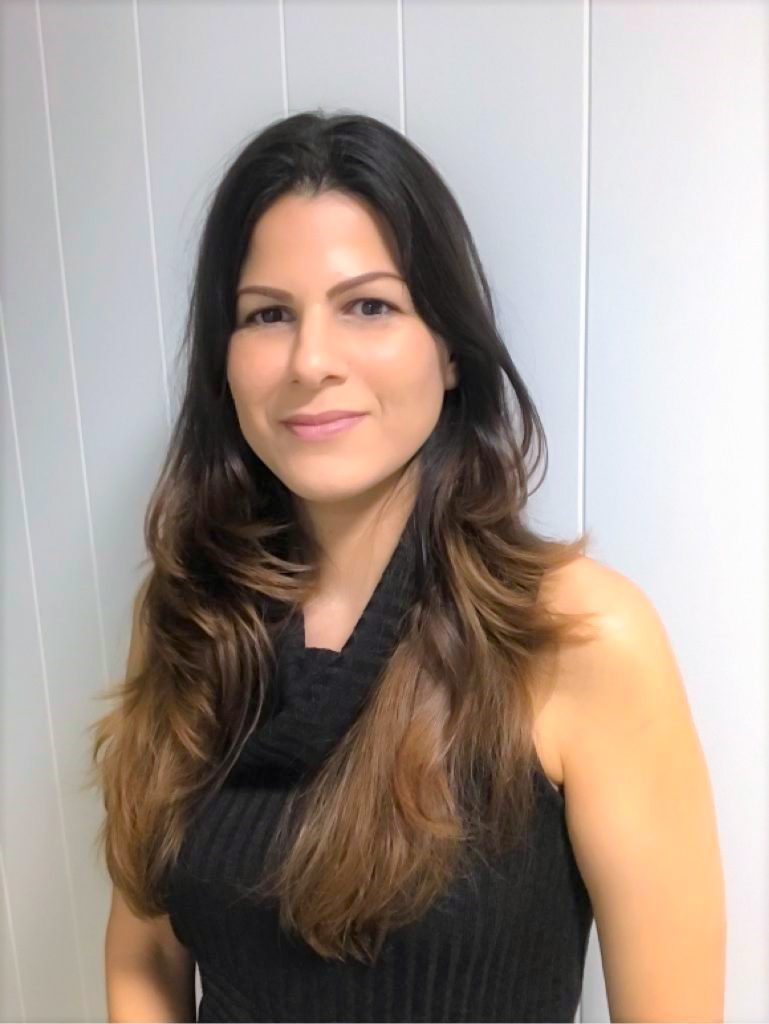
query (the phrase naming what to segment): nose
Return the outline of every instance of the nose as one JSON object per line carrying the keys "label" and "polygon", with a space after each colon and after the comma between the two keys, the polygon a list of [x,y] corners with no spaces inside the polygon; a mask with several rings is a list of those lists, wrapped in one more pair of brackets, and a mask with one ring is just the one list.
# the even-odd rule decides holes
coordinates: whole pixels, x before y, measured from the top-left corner
{"label": "nose", "polygon": [[293,344],[290,351],[288,371],[291,380],[311,387],[315,386],[329,376],[345,377],[345,356],[339,331],[321,312],[314,316],[307,316],[297,320]]}

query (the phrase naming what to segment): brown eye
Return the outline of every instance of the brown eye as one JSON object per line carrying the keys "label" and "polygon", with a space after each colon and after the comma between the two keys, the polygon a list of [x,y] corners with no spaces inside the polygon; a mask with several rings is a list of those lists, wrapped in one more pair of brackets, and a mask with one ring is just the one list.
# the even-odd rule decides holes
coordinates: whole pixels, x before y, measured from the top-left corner
{"label": "brown eye", "polygon": [[[264,326],[263,322],[256,321],[252,318],[266,314],[271,314],[277,311],[281,311],[284,307],[275,306],[270,307],[266,307],[262,309],[254,311],[244,318],[243,323],[245,324],[254,323],[258,326]],[[269,319],[265,322],[268,324],[273,323],[279,323],[280,321]]]}
{"label": "brown eye", "polygon": [[[363,298],[355,301],[352,305],[356,305],[359,303],[363,303],[372,304],[376,306],[386,306],[391,312],[395,308],[385,301],[374,298]],[[366,316],[365,319],[375,319],[379,317]]]}
{"label": "brown eye", "polygon": [[[282,320],[275,318],[275,314],[282,312],[287,307],[277,306],[271,306],[250,312],[242,321],[242,325],[253,325],[259,327],[282,324]],[[364,303],[370,306],[386,307],[387,311],[384,315],[395,311],[395,307],[386,301],[371,297],[354,300],[348,308]],[[382,318],[383,314],[379,313],[374,315],[364,315],[363,319],[375,319]],[[258,321],[257,317],[267,317]]]}

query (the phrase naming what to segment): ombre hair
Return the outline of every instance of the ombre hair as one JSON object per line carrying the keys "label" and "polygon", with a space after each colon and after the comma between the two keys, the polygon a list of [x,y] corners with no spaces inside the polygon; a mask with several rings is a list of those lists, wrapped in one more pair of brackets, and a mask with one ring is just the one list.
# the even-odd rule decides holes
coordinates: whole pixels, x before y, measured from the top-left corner
{"label": "ombre hair", "polygon": [[[458,386],[446,391],[438,423],[418,453],[415,506],[419,592],[397,646],[362,712],[317,772],[291,793],[271,849],[289,840],[266,877],[254,880],[253,897],[270,892],[279,899],[280,919],[324,957],[374,958],[388,930],[419,917],[446,887],[472,846],[501,851],[524,835],[533,805],[535,695],[544,677],[538,668],[562,646],[591,639],[576,628],[591,615],[557,612],[544,600],[543,580],[585,552],[589,534],[567,541],[543,537],[522,523],[523,510],[547,472],[547,447],[542,422],[496,325],[490,289],[468,226],[449,188],[422,152],[397,130],[367,115],[308,111],[275,121],[250,139],[227,169],[212,196],[201,237],[181,353],[186,356],[186,385],[163,465],[144,516],[144,534],[150,567],[135,597],[132,639],[125,678],[98,696],[116,704],[94,724],[89,784],[99,787],[107,813],[97,836],[110,876],[136,914],[146,918],[165,913],[163,879],[177,857],[191,816],[221,787],[250,731],[261,723],[275,663],[274,639],[282,621],[311,594],[318,567],[318,548],[297,517],[291,493],[251,450],[239,426],[226,375],[228,344],[235,327],[237,281],[255,223],[281,195],[336,192],[357,198],[377,220],[422,321],[447,344],[460,372]],[[544,470],[537,486],[531,484],[540,463]]]}

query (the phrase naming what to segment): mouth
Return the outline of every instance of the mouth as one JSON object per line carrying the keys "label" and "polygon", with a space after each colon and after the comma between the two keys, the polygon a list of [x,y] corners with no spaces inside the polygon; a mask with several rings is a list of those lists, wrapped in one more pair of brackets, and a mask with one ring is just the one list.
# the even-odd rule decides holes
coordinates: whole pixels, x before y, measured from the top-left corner
{"label": "mouth", "polygon": [[301,423],[284,422],[284,426],[296,436],[306,440],[321,439],[348,431],[363,419],[367,413],[341,417],[337,419],[322,423]]}

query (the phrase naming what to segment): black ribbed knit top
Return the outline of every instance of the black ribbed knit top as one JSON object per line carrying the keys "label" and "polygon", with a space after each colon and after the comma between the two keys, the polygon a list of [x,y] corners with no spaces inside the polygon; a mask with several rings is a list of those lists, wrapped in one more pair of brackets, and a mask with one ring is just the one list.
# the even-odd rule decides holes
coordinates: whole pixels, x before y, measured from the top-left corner
{"label": "black ribbed knit top", "polygon": [[389,932],[375,962],[325,959],[302,940],[281,930],[275,904],[244,899],[238,886],[258,881],[266,849],[290,789],[305,772],[316,770],[362,709],[385,660],[394,649],[414,592],[414,531],[410,520],[370,600],[341,652],[305,646],[303,617],[297,614],[276,645],[275,702],[268,718],[252,732],[225,784],[190,822],[178,861],[167,875],[166,898],[173,931],[198,962],[203,993],[196,1018],[201,1022],[280,1021],[573,1021],[580,998],[588,937],[593,918],[591,903],[575,861],[566,828],[564,797],[537,763],[535,774],[536,799],[529,842],[502,856],[478,859],[473,875],[462,874],[419,920]]}

